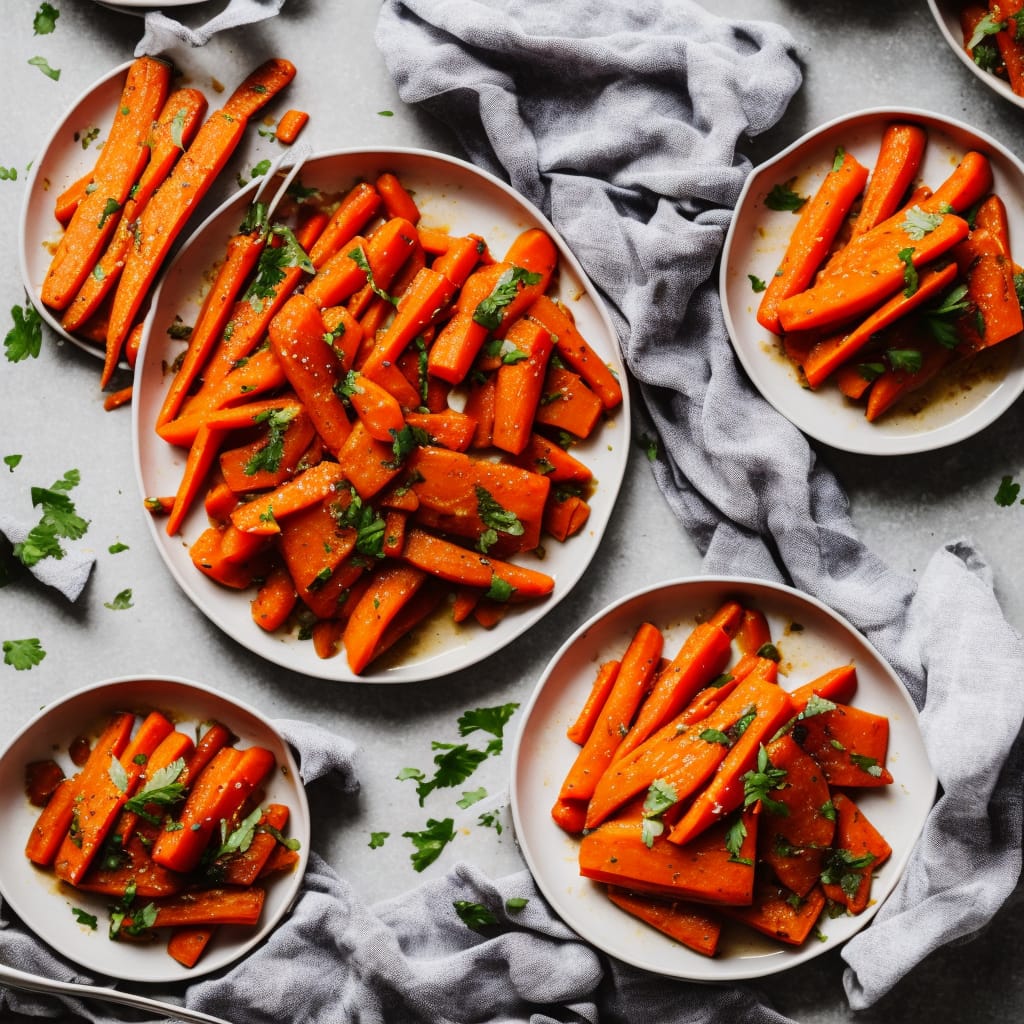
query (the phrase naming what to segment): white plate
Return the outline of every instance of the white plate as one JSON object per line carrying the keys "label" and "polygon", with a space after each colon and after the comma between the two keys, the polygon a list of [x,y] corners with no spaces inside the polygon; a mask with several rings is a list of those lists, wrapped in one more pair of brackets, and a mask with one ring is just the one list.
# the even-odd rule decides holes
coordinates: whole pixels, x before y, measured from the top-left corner
{"label": "white plate", "polygon": [[[592,511],[584,531],[565,543],[549,542],[543,560],[531,554],[516,555],[517,562],[543,571],[555,579],[554,593],[546,600],[515,606],[494,629],[451,625],[450,616],[435,616],[418,631],[414,649],[406,652],[404,660],[355,676],[348,668],[343,651],[330,660],[319,659],[310,644],[281,631],[267,635],[252,622],[249,593],[230,592],[195,570],[187,548],[208,524],[201,501],[186,520],[179,536],[168,537],[158,517],[150,523],[158,549],[182,589],[211,620],[245,647],[283,667],[320,678],[364,682],[405,682],[442,676],[475,665],[538,623],[574,587],[594,556],[613,509],[628,455],[630,424],[628,389],[623,388],[623,406],[572,452],[591,468],[598,486],[588,501]],[[390,168],[415,194],[425,225],[443,227],[455,235],[472,232],[483,235],[495,253],[502,253],[520,232],[533,226],[545,229],[556,242],[561,257],[555,292],[573,312],[580,330],[604,361],[625,381],[614,329],[599,297],[570,251],[541,213],[505,183],[461,160],[435,153],[408,149],[383,149],[371,151],[343,150],[315,156],[302,167],[300,182],[334,193]],[[164,370],[184,348],[165,333],[177,313],[187,323],[194,323],[210,264],[222,256],[228,237],[236,231],[251,195],[252,186],[224,204],[197,231],[168,270],[152,304],[137,365],[133,410],[136,468],[143,497],[175,494],[187,453],[162,441],[152,429],[169,382]]]}
{"label": "white plate", "polygon": [[959,18],[960,10],[964,5],[953,0],[928,0],[928,6],[945,40],[961,62],[986,85],[1018,107],[1024,107],[1024,97],[1014,93],[1006,80],[984,70],[978,66],[964,48],[964,41]]}
{"label": "white plate", "polygon": [[[660,974],[704,982],[726,982],[769,975],[797,965],[836,947],[866,925],[896,884],[934,800],[937,781],[926,754],[912,701],[894,673],[860,634],[823,604],[791,588],[748,579],[694,578],[669,582],[631,594],[585,623],[556,653],[525,709],[513,752],[511,804],[517,841],[540,889],[561,918],[587,941],[623,961]],[[851,659],[857,667],[858,688],[852,704],[890,719],[890,740],[887,764],[896,779],[891,786],[858,792],[856,801],[894,850],[873,881],[871,906],[857,917],[823,918],[818,924],[827,941],[808,940],[801,948],[784,947],[738,925],[726,924],[716,957],[711,959],[690,950],[621,911],[606,898],[603,888],[578,874],[578,843],[553,823],[550,813],[563,779],[579,749],[565,735],[591,688],[598,664],[622,653],[641,621],[652,622],[666,634],[666,656],[673,656],[699,617],[707,617],[730,596],[765,612],[782,658],[785,688],[792,689]],[[793,622],[805,627],[801,632],[787,630]]]}
{"label": "white plate", "polygon": [[1024,390],[1024,352],[1019,339],[1012,339],[984,354],[983,360],[955,371],[919,393],[929,400],[922,405],[912,399],[873,423],[866,421],[863,406],[847,401],[832,384],[813,392],[800,386],[797,371],[779,350],[777,338],[758,324],[755,314],[761,297],[753,292],[748,274],[769,281],[780,262],[796,219],[792,213],[768,210],[763,201],[772,186],[796,178],[795,188],[803,195],[813,194],[832,163],[836,146],[842,146],[870,169],[874,165],[883,131],[891,121],[912,121],[928,128],[928,142],[918,179],[936,187],[946,179],[965,151],[976,148],[991,158],[995,190],[1007,204],[1012,246],[1024,253],[1024,165],[1001,144],[961,123],[922,111],[879,107],[839,118],[810,133],[750,174],[742,192],[725,243],[721,265],[720,287],[726,324],[739,360],[762,395],[806,434],[838,449],[864,454],[897,455],[937,449],[971,437],[1005,412]]}
{"label": "white plate", "polygon": [[[310,820],[306,796],[291,749],[265,718],[246,705],[193,682],[166,676],[162,678],[120,678],[84,687],[46,707],[21,730],[0,758],[0,820],[4,825],[0,848],[0,893],[24,924],[56,951],[94,973],[128,981],[162,983],[192,979],[227,966],[258,944],[286,914],[297,896],[309,854]],[[75,770],[66,754],[68,743],[78,735],[95,736],[113,713],[126,710],[141,713],[160,709],[185,731],[213,719],[224,723],[238,738],[238,747],[262,746],[274,752],[278,766],[266,785],[266,801],[285,804],[291,809],[286,834],[299,840],[300,861],[293,870],[269,883],[261,920],[257,928],[221,927],[195,968],[185,968],[167,954],[164,942],[145,943],[111,942],[107,934],[109,897],[71,890],[57,881],[51,872],[37,868],[24,856],[24,846],[40,811],[28,803],[24,790],[24,767],[31,761],[55,757],[69,775]],[[79,924],[71,911],[76,906],[100,919],[96,931]]]}

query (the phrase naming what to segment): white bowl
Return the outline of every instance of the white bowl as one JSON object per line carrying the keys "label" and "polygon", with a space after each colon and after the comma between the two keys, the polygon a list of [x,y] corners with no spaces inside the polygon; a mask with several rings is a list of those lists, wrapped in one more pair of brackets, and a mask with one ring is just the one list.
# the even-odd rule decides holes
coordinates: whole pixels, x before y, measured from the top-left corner
{"label": "white bowl", "polygon": [[962,4],[951,0],[928,0],[928,6],[945,40],[961,62],[987,86],[1017,106],[1024,108],[1024,97],[1014,92],[1006,80],[984,70],[978,66],[964,48],[964,42],[959,17]]}
{"label": "white bowl", "polygon": [[[17,734],[0,757],[0,819],[5,824],[0,845],[0,893],[27,927],[59,954],[97,974],[128,981],[162,983],[192,979],[220,969],[237,960],[265,938],[289,910],[297,896],[309,854],[310,816],[305,792],[292,751],[270,722],[254,709],[202,685],[173,677],[117,678],[84,687],[47,706]],[[146,712],[159,709],[186,731],[212,720],[220,721],[237,736],[239,748],[258,745],[273,751],[278,766],[265,785],[265,801],[286,804],[290,811],[286,834],[298,840],[300,861],[292,871],[270,881],[260,923],[254,928],[221,926],[196,966],[188,969],[170,958],[162,941],[150,943],[110,942],[107,932],[109,897],[70,889],[57,881],[51,871],[35,867],[24,855],[24,846],[40,811],[25,798],[24,767],[34,760],[56,758],[69,776],[75,770],[66,753],[68,743],[77,736],[95,736],[113,713],[123,711]],[[79,924],[71,910],[78,907],[100,919],[96,931]]]}
{"label": "white bowl", "polygon": [[[663,975],[705,982],[728,982],[778,973],[832,949],[867,925],[901,876],[935,797],[937,781],[926,754],[912,701],[896,675],[869,643],[847,622],[816,600],[789,587],[749,579],[707,577],[672,581],[630,594],[582,625],[554,656],[524,710],[513,752],[511,803],[516,838],[538,886],[559,916],[585,940],[622,961]],[[889,718],[890,740],[887,764],[895,777],[894,785],[858,791],[855,801],[892,846],[892,854],[873,879],[871,905],[857,917],[822,918],[817,926],[827,941],[810,939],[799,948],[783,946],[737,925],[726,924],[716,957],[708,958],[686,948],[611,904],[602,887],[579,875],[578,842],[555,825],[549,812],[579,748],[564,735],[588,695],[599,663],[621,655],[639,624],[647,620],[664,631],[666,656],[674,655],[699,617],[708,616],[729,597],[765,612],[788,675],[782,683],[789,690],[853,659],[859,683],[852,704]],[[798,632],[787,629],[795,622],[805,627]]]}
{"label": "white bowl", "polygon": [[739,360],[761,394],[804,433],[838,449],[862,454],[899,455],[937,449],[963,440],[983,429],[1009,408],[1024,389],[1024,352],[1018,338],[1006,341],[977,360],[944,375],[925,392],[928,402],[907,401],[873,423],[866,420],[862,406],[847,401],[832,384],[813,392],[801,386],[796,369],[779,350],[777,339],[755,320],[760,297],[753,292],[748,274],[770,281],[781,259],[796,219],[792,213],[769,210],[763,200],[773,186],[796,178],[796,189],[803,195],[812,194],[831,166],[836,146],[842,146],[870,169],[874,165],[884,127],[894,121],[918,123],[928,130],[928,146],[917,178],[936,187],[945,179],[967,149],[979,149],[991,159],[995,191],[1006,201],[1012,245],[1024,252],[1024,164],[1001,144],[959,122],[925,111],[878,107],[838,118],[816,129],[755,170],[745,184],[727,235],[721,261],[720,288],[726,324]]}
{"label": "white bowl", "polygon": [[[151,520],[152,535],[166,564],[185,593],[217,625],[245,647],[283,667],[320,678],[364,682],[405,682],[442,676],[475,665],[537,624],[576,584],[595,555],[614,506],[628,457],[630,422],[628,390],[623,387],[623,405],[572,452],[590,467],[598,486],[588,500],[592,511],[584,531],[564,543],[548,542],[544,559],[525,552],[514,559],[554,577],[554,592],[546,600],[514,606],[495,628],[454,627],[449,616],[436,616],[418,630],[416,646],[400,663],[391,662],[356,676],[348,668],[343,653],[322,661],[309,643],[282,632],[264,633],[250,618],[250,593],[231,592],[195,570],[187,548],[208,524],[201,501],[186,520],[179,536],[169,537],[160,518]],[[371,180],[384,169],[394,171],[414,194],[426,225],[442,227],[456,235],[473,232],[482,235],[495,252],[501,252],[526,228],[541,227],[556,241],[560,258],[556,293],[572,311],[582,333],[623,382],[625,378],[614,329],[601,300],[572,253],[543,215],[504,182],[463,161],[436,153],[409,149],[382,149],[371,151],[341,150],[314,156],[303,166],[299,181],[331,193],[347,188],[358,179]],[[194,323],[211,263],[220,258],[229,236],[235,232],[251,197],[252,186],[223,204],[200,226],[168,270],[152,302],[137,365],[133,409],[136,469],[143,498],[176,493],[187,453],[162,441],[153,428],[169,381],[165,369],[182,350],[182,343],[170,340],[165,330],[178,313],[186,323]]]}

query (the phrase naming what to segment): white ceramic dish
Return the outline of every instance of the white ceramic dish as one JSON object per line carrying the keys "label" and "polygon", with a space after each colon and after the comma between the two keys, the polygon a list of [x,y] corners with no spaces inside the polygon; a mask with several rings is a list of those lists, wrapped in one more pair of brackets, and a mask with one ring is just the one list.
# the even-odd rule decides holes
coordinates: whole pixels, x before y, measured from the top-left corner
{"label": "white ceramic dish", "polygon": [[[201,505],[187,518],[180,536],[168,537],[158,517],[151,524],[157,547],[181,588],[211,620],[241,644],[280,666],[320,678],[365,682],[405,682],[442,676],[478,663],[538,623],[574,587],[595,554],[611,514],[624,472],[629,443],[630,421],[628,392],[624,389],[623,406],[573,452],[593,470],[598,485],[589,500],[591,515],[584,531],[564,544],[548,543],[543,561],[530,554],[517,556],[516,561],[539,569],[555,578],[554,592],[546,601],[516,606],[494,629],[452,626],[449,616],[436,616],[418,630],[414,649],[404,651],[401,660],[356,676],[349,671],[343,652],[330,660],[319,659],[310,644],[283,632],[266,634],[253,624],[250,614],[250,595],[229,591],[197,572],[189,559],[188,546],[208,524]],[[443,227],[455,234],[477,232],[500,254],[523,229],[540,226],[553,236],[561,254],[556,293],[573,312],[580,330],[604,360],[625,380],[614,330],[602,303],[574,257],[543,215],[503,182],[459,159],[405,148],[370,151],[345,150],[314,156],[302,168],[300,183],[335,192],[389,168],[414,192],[426,225]],[[182,343],[171,340],[165,331],[177,315],[192,324],[201,301],[204,276],[240,222],[252,193],[251,187],[225,203],[197,231],[168,270],[153,300],[137,365],[133,411],[136,467],[142,496],[175,494],[187,453],[164,443],[152,429],[169,381],[165,369],[182,350]]]}
{"label": "white ceramic dish", "polygon": [[980,68],[965,50],[959,16],[960,8],[964,5],[952,0],[928,0],[928,6],[943,37],[959,60],[988,87],[1018,107],[1024,108],[1024,97],[1013,92],[1006,80]]}
{"label": "white ceramic dish", "polygon": [[1012,245],[1024,251],[1024,164],[999,143],[961,123],[922,111],[893,108],[877,108],[838,118],[813,131],[758,168],[748,177],[727,235],[721,263],[720,287],[726,324],[736,352],[749,377],[766,399],[806,434],[836,448],[861,454],[898,455],[937,449],[963,440],[987,426],[1008,409],[1024,389],[1024,346],[1015,338],[985,354],[985,358],[942,378],[918,394],[925,400],[910,399],[872,424],[865,419],[863,407],[846,400],[832,384],[813,392],[801,387],[796,370],[780,351],[776,337],[757,324],[756,312],[760,297],[753,292],[748,274],[769,281],[780,262],[796,219],[792,213],[768,210],[763,200],[774,185],[796,179],[795,189],[805,196],[813,193],[831,165],[836,146],[842,146],[870,169],[874,165],[883,131],[892,121],[910,121],[927,127],[929,140],[918,178],[935,187],[946,178],[965,151],[976,148],[990,157],[994,174],[994,189],[1007,203]]}
{"label": "white ceramic dish", "polygon": [[[266,937],[289,910],[298,893],[309,852],[310,820],[305,791],[291,750],[271,724],[254,709],[196,683],[176,678],[121,678],[84,687],[47,706],[18,733],[0,758],[0,818],[5,826],[0,847],[0,893],[24,924],[57,952],[98,975],[129,981],[163,983],[192,979],[220,969],[237,960]],[[239,748],[258,744],[274,752],[278,766],[266,787],[266,801],[286,804],[291,812],[286,834],[299,840],[300,861],[293,870],[270,883],[258,928],[222,927],[195,967],[187,969],[168,956],[163,941],[151,943],[111,942],[107,936],[109,897],[72,890],[57,882],[52,873],[33,866],[24,855],[24,846],[39,812],[24,795],[24,773],[27,762],[55,757],[69,775],[75,770],[67,756],[67,744],[78,735],[95,736],[113,713],[126,710],[138,713],[161,710],[186,731],[211,720],[219,720],[236,734]],[[96,931],[79,924],[71,911],[74,906],[94,915],[100,920]]]}
{"label": "white ceramic dish", "polygon": [[[696,578],[668,582],[627,596],[583,625],[554,656],[524,711],[513,752],[511,804],[517,840],[540,889],[562,919],[589,942],[625,962],[663,975],[705,982],[725,982],[764,976],[788,969],[836,947],[866,925],[899,879],[934,799],[937,782],[924,748],[912,702],[899,680],[874,649],[850,625],[819,602],[791,588],[748,579]],[[824,918],[818,924],[827,941],[808,940],[801,948],[784,947],[739,926],[726,924],[716,958],[710,959],[690,950],[618,909],[603,895],[603,888],[578,875],[577,842],[555,825],[549,814],[563,779],[579,748],[564,735],[590,690],[598,664],[622,653],[641,621],[655,623],[666,634],[665,656],[673,656],[699,617],[710,615],[728,596],[757,607],[767,615],[787,676],[779,681],[789,690],[853,659],[859,678],[854,705],[889,716],[891,733],[887,765],[895,776],[894,785],[857,794],[858,805],[888,840],[894,852],[873,880],[872,905],[858,917]],[[793,622],[803,626],[803,631],[789,631]]]}

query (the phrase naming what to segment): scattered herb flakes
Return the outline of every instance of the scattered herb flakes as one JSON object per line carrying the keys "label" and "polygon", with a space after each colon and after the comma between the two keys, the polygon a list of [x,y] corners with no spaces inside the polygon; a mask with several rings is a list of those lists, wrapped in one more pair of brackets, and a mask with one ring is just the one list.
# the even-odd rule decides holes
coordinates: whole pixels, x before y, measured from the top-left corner
{"label": "scattered herb flakes", "polygon": [[756,656],[769,659],[777,663],[781,661],[781,655],[776,645],[770,642],[762,645],[756,652]]}
{"label": "scattered herb flakes", "polygon": [[898,257],[904,265],[903,278],[904,276],[904,288],[903,292],[904,296],[908,298],[914,295],[918,289],[919,277],[917,270],[913,262],[913,258],[915,250],[913,247],[905,247],[898,252]]}
{"label": "scattered herb flakes", "polygon": [[130,549],[129,545],[119,542],[115,542],[108,547],[108,552],[111,554],[117,554]]}
{"label": "scattered herb flakes", "polygon": [[648,789],[643,806],[643,815],[641,836],[644,843],[650,849],[653,845],[654,839],[662,834],[664,830],[664,824],[661,819],[662,815],[677,802],[678,797],[675,787],[661,779],[655,779]]}
{"label": "scattered herb flakes", "polygon": [[60,14],[59,10],[47,2],[43,2],[35,13],[33,21],[33,31],[35,35],[45,35],[50,34],[55,31],[56,26],[56,22]]}
{"label": "scattered herb flakes", "polygon": [[264,469],[272,474],[278,471],[284,452],[284,438],[288,427],[299,411],[298,405],[290,408],[264,410],[256,414],[253,418],[256,423],[266,423],[268,432],[266,444],[256,452],[246,463],[243,469],[245,475],[252,476]]}
{"label": "scattered herb flakes", "polygon": [[45,658],[46,653],[37,637],[17,640],[6,640],[2,642],[3,663],[19,671],[28,670],[37,665]]}
{"label": "scattered herb flakes", "polygon": [[32,487],[31,494],[33,506],[42,507],[43,513],[39,522],[29,533],[23,542],[14,545],[13,554],[27,567],[31,567],[46,557],[63,558],[65,553],[58,538],[78,539],[84,535],[88,527],[88,522],[77,515],[74,505],[66,493],[79,483],[80,477],[78,470],[70,470],[49,489]]}
{"label": "scattered herb flakes", "polygon": [[154,772],[152,777],[148,779],[143,789],[126,802],[125,808],[154,823],[158,823],[160,819],[147,810],[147,805],[155,805],[166,808],[176,803],[184,794],[184,785],[176,781],[185,768],[184,758],[178,758],[165,767]]}
{"label": "scattered herb flakes", "polygon": [[740,853],[742,849],[743,843],[747,836],[747,830],[742,817],[738,817],[727,831],[725,839],[725,847],[730,856],[730,862],[753,866],[753,861],[749,858],[741,857]]}
{"label": "scattered herb flakes", "polygon": [[799,719],[806,719],[830,711],[835,710],[837,704],[816,694],[812,693],[803,710],[798,716]]}
{"label": "scattered herb flakes", "polygon": [[454,821],[451,817],[440,820],[430,818],[424,830],[404,832],[403,837],[410,839],[416,850],[409,857],[415,871],[421,872],[438,858],[445,847],[455,838]]}
{"label": "scattered herb flakes", "polygon": [[498,924],[498,918],[484,905],[476,902],[461,900],[457,900],[452,902],[454,908],[461,921],[476,932],[485,927]]}
{"label": "scattered herb flakes", "polygon": [[920,206],[915,205],[906,211],[905,217],[900,226],[912,240],[919,241],[941,224],[943,219],[943,213],[930,213],[922,210]]}
{"label": "scattered herb flakes", "polygon": [[464,810],[488,796],[486,788],[480,786],[478,789],[464,792],[462,797],[455,803]]}
{"label": "scattered herb flakes", "polygon": [[8,467],[9,471],[13,473],[14,469],[19,465],[22,459],[22,455],[18,454],[12,454],[3,457],[3,463]]}
{"label": "scattered herb flakes", "polygon": [[765,281],[753,274],[747,274],[748,278],[751,284],[752,291],[755,293],[760,293],[765,291],[767,286]]}
{"label": "scattered herb flakes", "polygon": [[505,309],[518,293],[520,284],[524,286],[537,284],[541,279],[541,274],[516,266],[512,266],[500,276],[492,292],[478,304],[473,314],[474,321],[492,331],[501,325]]}
{"label": "scattered herb flakes", "polygon": [[28,64],[39,68],[40,71],[49,78],[55,81],[59,80],[61,72],[59,69],[55,69],[50,66],[46,58],[40,56],[36,56],[28,59]]}
{"label": "scattered herb flakes", "polygon": [[859,857],[850,851],[843,849],[834,849],[827,852],[820,878],[824,885],[838,885],[848,898],[853,898],[857,893],[865,871],[875,860],[874,854],[866,853]]}
{"label": "scattered herb flakes", "polygon": [[96,930],[98,923],[97,917],[81,908],[76,907],[72,907],[71,911],[78,923],[91,929]]}
{"label": "scattered herb flakes", "polygon": [[478,817],[477,824],[483,827],[487,827],[494,828],[497,834],[502,835],[503,827],[500,814],[495,812],[484,812]]}
{"label": "scattered herb flakes", "polygon": [[843,146],[837,146],[834,155],[833,163],[831,168],[832,172],[836,172],[840,170],[845,160],[846,152]]}
{"label": "scattered herb flakes", "polygon": [[731,747],[731,742],[729,736],[721,730],[709,727],[705,729],[699,734],[699,738],[709,743],[716,743],[726,747]]}
{"label": "scattered herb flakes", "polygon": [[791,179],[783,184],[775,184],[767,195],[764,201],[768,208],[777,211],[784,211],[797,212],[807,203],[808,197],[802,196],[791,187],[795,179]]}
{"label": "scattered herb flakes", "polygon": [[1017,502],[1020,493],[1021,487],[1020,483],[1014,481],[1012,476],[1006,475],[1002,477],[994,498],[995,503],[1003,507],[1007,507],[1011,506]]}
{"label": "scattered herb flakes", "polygon": [[250,172],[250,177],[254,179],[266,174],[270,169],[272,165],[272,161],[269,159],[264,159],[253,166]]}
{"label": "scattered herb flakes", "polygon": [[18,176],[17,169],[13,166],[9,168],[0,166],[0,180],[17,180]]}
{"label": "scattered herb flakes", "polygon": [[459,736],[466,736],[477,730],[491,734],[495,739],[488,743],[487,754],[499,754],[502,750],[503,729],[519,706],[515,701],[502,705],[466,711],[458,720]]}
{"label": "scattered herb flakes", "polygon": [[9,362],[17,362],[30,357],[35,358],[39,356],[41,348],[42,332],[41,328],[42,322],[40,315],[30,302],[26,301],[24,307],[14,306],[11,310],[13,325],[5,336],[4,343],[6,357]]}
{"label": "scattered herb flakes", "polygon": [[765,747],[761,745],[758,751],[756,769],[745,773],[742,777],[744,788],[744,808],[760,801],[766,810],[783,815],[788,814],[788,808],[783,804],[769,797],[769,792],[780,787],[788,774],[787,770],[774,767],[770,761]]}
{"label": "scattered herb flakes", "polygon": [[393,305],[397,305],[397,299],[386,292],[377,284],[371,267],[364,251],[361,246],[356,246],[346,254],[367,276],[367,282],[374,294]]}
{"label": "scattered herb flakes", "polygon": [[104,607],[113,610],[126,610],[133,607],[132,598],[132,592],[131,588],[126,588],[118,593],[111,602],[104,602]]}
{"label": "scattered herb flakes", "polygon": [[222,819],[221,826],[221,845],[214,859],[245,852],[251,844],[260,820],[264,813],[262,807],[257,807],[244,819],[237,826],[230,834],[226,834],[226,824]]}
{"label": "scattered herb flakes", "polygon": [[491,546],[497,542],[499,532],[511,536],[522,536],[525,530],[524,526],[514,513],[500,505],[487,489],[478,484],[474,486],[477,502],[477,512],[485,527],[484,532],[479,536],[477,547],[485,555]]}
{"label": "scattered herb flakes", "polygon": [[854,765],[873,777],[880,777],[882,774],[882,768],[876,758],[851,752],[849,756],[851,761]]}
{"label": "scattered herb flakes", "polygon": [[894,371],[903,371],[909,373],[916,373],[921,370],[923,363],[923,356],[920,350],[912,349],[888,349],[885,354],[889,364]]}
{"label": "scattered herb flakes", "polygon": [[505,902],[505,906],[508,911],[512,913],[518,913],[527,906],[529,902],[529,898],[523,897],[510,897]]}
{"label": "scattered herb flakes", "polygon": [[385,109],[377,112],[378,116],[385,117],[393,117],[395,113],[391,110]]}
{"label": "scattered herb flakes", "polygon": [[282,239],[282,244],[278,246],[265,246],[259,257],[255,276],[246,291],[243,298],[258,312],[262,312],[264,301],[275,297],[277,286],[284,280],[286,268],[298,268],[311,275],[316,271],[308,256],[289,227],[278,224],[270,228],[270,233]]}
{"label": "scattered herb flakes", "polygon": [[986,13],[977,23],[971,36],[966,45],[966,49],[970,52],[974,50],[986,37],[1002,31],[1007,27],[1006,22],[999,20],[991,13]]}
{"label": "scattered herb flakes", "polygon": [[370,833],[370,839],[368,845],[370,849],[377,849],[382,847],[387,839],[390,837],[390,833],[386,831],[374,831]]}

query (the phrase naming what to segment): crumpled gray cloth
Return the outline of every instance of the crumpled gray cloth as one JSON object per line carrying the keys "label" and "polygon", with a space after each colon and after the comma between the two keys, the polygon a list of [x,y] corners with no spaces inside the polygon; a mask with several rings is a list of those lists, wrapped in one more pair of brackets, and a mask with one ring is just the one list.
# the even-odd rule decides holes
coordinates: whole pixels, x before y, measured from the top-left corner
{"label": "crumpled gray cloth", "polygon": [[857,538],[842,489],[800,433],[755,393],[737,366],[724,326],[713,271],[748,164],[735,152],[739,138],[772,127],[800,82],[790,39],[780,28],[756,23],[729,24],[688,0],[638,0],[634,3],[473,0],[386,0],[377,39],[404,101],[419,104],[450,125],[474,162],[506,178],[549,216],[608,301],[627,362],[662,444],[655,471],[666,499],[705,555],[705,571],[787,580],[830,605],[866,634],[901,675],[919,707],[929,753],[944,788],[902,881],[873,924],[845,947],[847,994],[855,1010],[873,1004],[932,949],[982,928],[1013,889],[1021,867],[1022,753],[1018,735],[1024,710],[1024,643],[998,610],[985,561],[966,539],[950,543],[935,555],[919,586],[891,570]]}
{"label": "crumpled gray cloth", "polygon": [[277,15],[284,4],[284,0],[231,0],[227,7],[198,27],[193,28],[157,10],[147,12],[145,18],[145,32],[135,50],[135,56],[157,55],[182,43],[192,47],[201,47],[219,32],[264,20]]}

